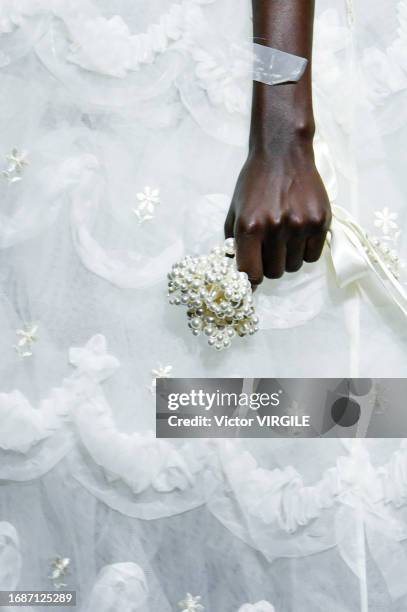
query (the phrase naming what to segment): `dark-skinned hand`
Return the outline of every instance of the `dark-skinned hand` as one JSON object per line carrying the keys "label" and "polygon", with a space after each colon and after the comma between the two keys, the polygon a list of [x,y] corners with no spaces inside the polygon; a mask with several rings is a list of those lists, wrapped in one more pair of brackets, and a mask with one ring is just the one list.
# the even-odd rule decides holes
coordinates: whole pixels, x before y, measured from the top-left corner
{"label": "dark-skinned hand", "polygon": [[225,224],[225,237],[235,237],[237,248],[237,261],[239,270],[246,272],[254,287],[263,281],[263,276],[269,278],[279,278],[286,272],[297,272],[304,262],[315,262],[320,257],[325,241],[331,218],[330,203],[321,178],[315,166],[312,143],[291,143],[283,147],[280,153],[262,153],[258,152],[250,154],[240,173]]}

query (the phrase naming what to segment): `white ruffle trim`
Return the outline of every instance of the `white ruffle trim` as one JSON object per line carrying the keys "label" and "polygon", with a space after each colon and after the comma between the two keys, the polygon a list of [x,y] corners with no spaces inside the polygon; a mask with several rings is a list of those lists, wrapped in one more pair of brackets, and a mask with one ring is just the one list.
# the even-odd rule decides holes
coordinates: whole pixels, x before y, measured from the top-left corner
{"label": "white ruffle trim", "polygon": [[107,351],[106,339],[100,334],[94,336],[82,347],[74,347],[69,350],[69,360],[76,370],[35,409],[19,390],[0,395],[0,415],[7,428],[0,436],[0,449],[11,458],[14,454],[29,455],[36,452],[52,438],[59,435],[81,443],[98,466],[105,470],[111,484],[120,479],[137,495],[150,487],[157,492],[186,491],[193,486],[195,479],[209,466],[236,491],[240,505],[248,514],[268,523],[274,523],[283,531],[291,533],[306,525],[337,503],[353,504],[356,498],[379,510],[392,503],[397,509],[407,502],[407,441],[403,440],[400,446],[387,463],[377,468],[371,464],[367,450],[361,445],[351,446],[351,454],[338,458],[336,466],[327,470],[319,481],[311,486],[305,485],[300,474],[293,467],[271,470],[260,467],[249,452],[242,450],[241,442],[208,440],[192,444],[186,442],[181,446],[154,437],[151,432],[129,434],[120,432],[115,423],[112,411],[103,393],[101,384],[117,370],[120,362]]}
{"label": "white ruffle trim", "polygon": [[85,69],[113,77],[124,78],[128,72],[138,70],[142,64],[149,64],[153,63],[157,55],[165,53],[176,42],[179,49],[186,45],[191,25],[202,20],[202,16],[199,5],[213,2],[215,0],[185,0],[182,2],[173,4],[167,12],[156,23],[149,26],[146,32],[135,35],[131,35],[129,28],[122,18],[117,15],[109,19],[91,14],[88,18],[78,17],[72,13],[63,12],[62,16],[68,28],[71,42],[67,59]]}
{"label": "white ruffle trim", "polygon": [[[19,391],[1,395],[0,411],[7,426],[7,434],[0,438],[1,456],[0,479],[27,480],[41,476],[69,454],[69,464],[72,475],[95,496],[122,513],[146,519],[169,516],[206,503],[213,514],[233,532],[272,559],[279,556],[302,556],[337,546],[343,558],[354,571],[351,551],[355,512],[361,518],[371,550],[392,594],[396,596],[402,588],[395,580],[381,551],[391,549],[394,556],[407,567],[407,560],[400,544],[407,536],[407,529],[399,517],[400,510],[407,502],[407,441],[402,441],[400,447],[383,466],[374,467],[361,439],[343,445],[350,452],[338,458],[335,466],[325,471],[319,481],[309,485],[293,467],[272,470],[261,467],[240,441],[207,440],[179,445],[155,438],[152,433],[124,433],[119,431],[100,384],[119,368],[119,361],[107,352],[106,339],[101,335],[95,335],[82,347],[70,348],[69,359],[76,371],[34,409]],[[344,530],[345,523],[352,526]]]}

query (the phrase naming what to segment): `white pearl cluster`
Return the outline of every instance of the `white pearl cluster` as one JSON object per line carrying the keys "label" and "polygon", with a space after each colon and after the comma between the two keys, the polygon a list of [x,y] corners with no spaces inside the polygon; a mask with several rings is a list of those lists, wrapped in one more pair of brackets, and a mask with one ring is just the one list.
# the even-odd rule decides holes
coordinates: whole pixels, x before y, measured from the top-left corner
{"label": "white pearl cluster", "polygon": [[236,336],[241,337],[254,334],[258,329],[258,318],[255,313],[251,286],[246,273],[237,271],[235,257],[234,240],[230,238],[226,240],[222,247],[214,247],[208,256],[201,256],[197,257],[187,256],[172,266],[172,270],[168,275],[168,294],[170,304],[187,306],[188,325],[195,337],[204,334],[208,339],[208,344],[218,350],[229,348],[232,340]]}

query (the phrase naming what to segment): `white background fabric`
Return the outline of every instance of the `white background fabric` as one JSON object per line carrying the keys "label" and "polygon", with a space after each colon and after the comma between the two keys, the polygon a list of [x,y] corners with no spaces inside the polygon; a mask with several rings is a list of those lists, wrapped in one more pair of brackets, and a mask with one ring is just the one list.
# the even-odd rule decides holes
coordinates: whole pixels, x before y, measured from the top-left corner
{"label": "white background fabric", "polygon": [[[348,444],[335,439],[170,444],[154,439],[153,369],[170,366],[173,377],[380,377],[405,375],[407,326],[372,279],[345,291],[337,288],[327,253],[320,263],[263,286],[256,297],[264,328],[257,336],[235,344],[229,352],[215,353],[187,333],[183,314],[166,304],[166,272],[180,254],[205,252],[222,238],[223,220],[246,151],[251,82],[239,63],[239,50],[250,38],[250,3],[227,0],[142,1],[138,0],[17,0],[0,6],[0,154],[6,171],[13,146],[28,156],[19,181],[0,180],[0,422],[0,526],[0,580],[26,589],[50,587],[50,562],[58,555],[72,559],[67,584],[78,591],[79,610],[174,611],[187,592],[198,596],[208,612],[236,612],[245,604],[267,601],[278,611],[393,612],[405,610],[405,504],[407,492],[405,443],[395,440]],[[337,176],[339,201],[370,233],[384,236],[405,258],[406,192],[407,2],[354,0],[352,16],[345,1],[319,0],[315,28],[314,93],[319,134],[327,144]],[[39,332],[30,357],[22,358],[14,349],[18,330],[35,321]],[[139,224],[142,199],[158,189],[149,219]],[[384,388],[378,390],[380,401],[391,403]]]}

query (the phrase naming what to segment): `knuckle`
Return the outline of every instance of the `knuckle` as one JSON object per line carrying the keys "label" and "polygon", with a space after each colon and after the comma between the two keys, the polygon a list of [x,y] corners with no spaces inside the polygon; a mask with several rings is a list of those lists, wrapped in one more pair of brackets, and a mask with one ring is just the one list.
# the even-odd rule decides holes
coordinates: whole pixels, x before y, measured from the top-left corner
{"label": "knuckle", "polygon": [[284,224],[284,220],[283,220],[282,216],[277,215],[273,214],[270,214],[267,220],[268,230],[272,232],[272,233],[276,233],[280,232]]}
{"label": "knuckle", "polygon": [[320,231],[325,229],[327,225],[328,217],[326,212],[324,211],[320,211],[310,215],[309,219],[308,224],[310,228],[311,229],[315,231]]}
{"label": "knuckle", "polygon": [[236,227],[236,232],[238,236],[257,236],[262,234],[264,230],[264,223],[259,219],[255,218],[249,219],[242,217],[237,220]]}
{"label": "knuckle", "polygon": [[300,235],[304,233],[306,229],[306,223],[303,217],[301,216],[295,215],[291,215],[287,221],[287,225],[290,231],[296,234]]}

